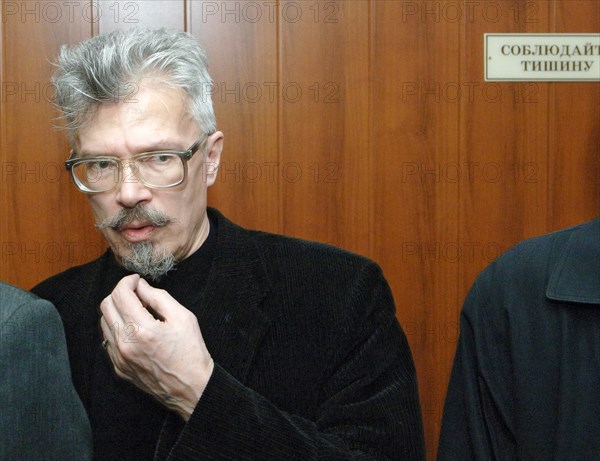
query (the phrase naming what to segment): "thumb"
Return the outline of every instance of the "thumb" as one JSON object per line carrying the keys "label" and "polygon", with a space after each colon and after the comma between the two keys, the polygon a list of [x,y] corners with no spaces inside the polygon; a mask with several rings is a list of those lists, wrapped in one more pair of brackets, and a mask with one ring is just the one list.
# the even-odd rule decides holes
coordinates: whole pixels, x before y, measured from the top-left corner
{"label": "thumb", "polygon": [[147,310],[157,319],[163,321],[167,319],[167,314],[173,311],[173,305],[179,305],[178,303],[167,291],[153,287],[144,279],[141,277],[137,285],[136,294]]}
{"label": "thumb", "polygon": [[130,290],[135,292],[138,286],[139,281],[140,279],[140,275],[138,274],[132,274],[124,277],[118,282],[116,287],[123,288]]}

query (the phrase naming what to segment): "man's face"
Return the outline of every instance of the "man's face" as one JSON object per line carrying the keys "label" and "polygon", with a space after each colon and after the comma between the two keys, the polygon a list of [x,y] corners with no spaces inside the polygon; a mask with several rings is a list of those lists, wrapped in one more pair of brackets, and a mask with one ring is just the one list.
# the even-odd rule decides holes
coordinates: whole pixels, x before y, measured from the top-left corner
{"label": "man's face", "polygon": [[[117,226],[99,226],[121,264],[134,253],[134,247],[144,247],[154,254],[170,254],[178,261],[183,260],[199,248],[208,235],[209,225],[206,213],[207,187],[214,183],[223,141],[223,133],[217,132],[210,136],[197,153],[188,162],[188,175],[183,184],[169,189],[151,189],[139,182],[128,166],[122,173],[123,179],[120,185],[112,191],[88,195],[97,224],[109,222],[123,209],[126,217],[124,224]],[[77,151],[79,157],[109,155],[125,160],[138,153],[165,150],[185,151],[203,135],[187,110],[185,91],[156,82],[142,81],[136,94],[123,102],[101,104],[87,125],[79,131]],[[134,210],[139,211],[140,207],[155,210],[167,216],[166,224],[161,224],[144,213],[130,213]]]}

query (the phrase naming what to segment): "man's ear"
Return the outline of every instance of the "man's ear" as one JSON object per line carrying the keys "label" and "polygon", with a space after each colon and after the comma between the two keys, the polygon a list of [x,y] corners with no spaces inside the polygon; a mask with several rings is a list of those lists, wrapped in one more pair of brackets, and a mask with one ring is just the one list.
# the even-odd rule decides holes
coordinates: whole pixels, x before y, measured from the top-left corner
{"label": "man's ear", "polygon": [[207,138],[207,153],[205,163],[206,178],[205,179],[208,187],[212,186],[215,182],[217,177],[223,145],[224,137],[222,132],[218,131]]}

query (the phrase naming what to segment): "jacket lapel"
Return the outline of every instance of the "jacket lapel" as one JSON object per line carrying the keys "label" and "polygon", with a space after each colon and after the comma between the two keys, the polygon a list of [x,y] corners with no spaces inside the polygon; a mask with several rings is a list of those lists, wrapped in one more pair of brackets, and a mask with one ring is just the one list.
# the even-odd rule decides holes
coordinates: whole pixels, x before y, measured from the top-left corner
{"label": "jacket lapel", "polygon": [[[208,209],[209,214],[218,221],[218,240],[213,263],[198,311],[198,321],[205,342],[215,362],[227,371],[239,381],[244,383],[261,340],[277,315],[265,311],[262,302],[272,288],[266,272],[258,249],[247,231],[235,225],[213,209]],[[177,415],[169,412],[158,440],[155,456],[156,461],[166,459],[185,424]]]}
{"label": "jacket lapel", "polygon": [[198,320],[205,342],[215,361],[240,381],[244,381],[256,350],[273,319],[272,315],[264,310],[262,302],[271,287],[258,250],[246,230],[234,225],[217,212],[210,210],[218,220],[218,237],[215,258],[207,283]]}

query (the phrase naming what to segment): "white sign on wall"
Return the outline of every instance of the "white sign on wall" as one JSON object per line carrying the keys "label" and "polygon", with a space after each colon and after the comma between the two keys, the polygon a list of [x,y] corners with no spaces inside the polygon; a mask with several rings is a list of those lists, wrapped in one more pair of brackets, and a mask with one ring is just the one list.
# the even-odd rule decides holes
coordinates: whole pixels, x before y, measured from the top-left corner
{"label": "white sign on wall", "polygon": [[485,81],[600,81],[600,34],[496,34],[490,33],[484,35],[485,51]]}

